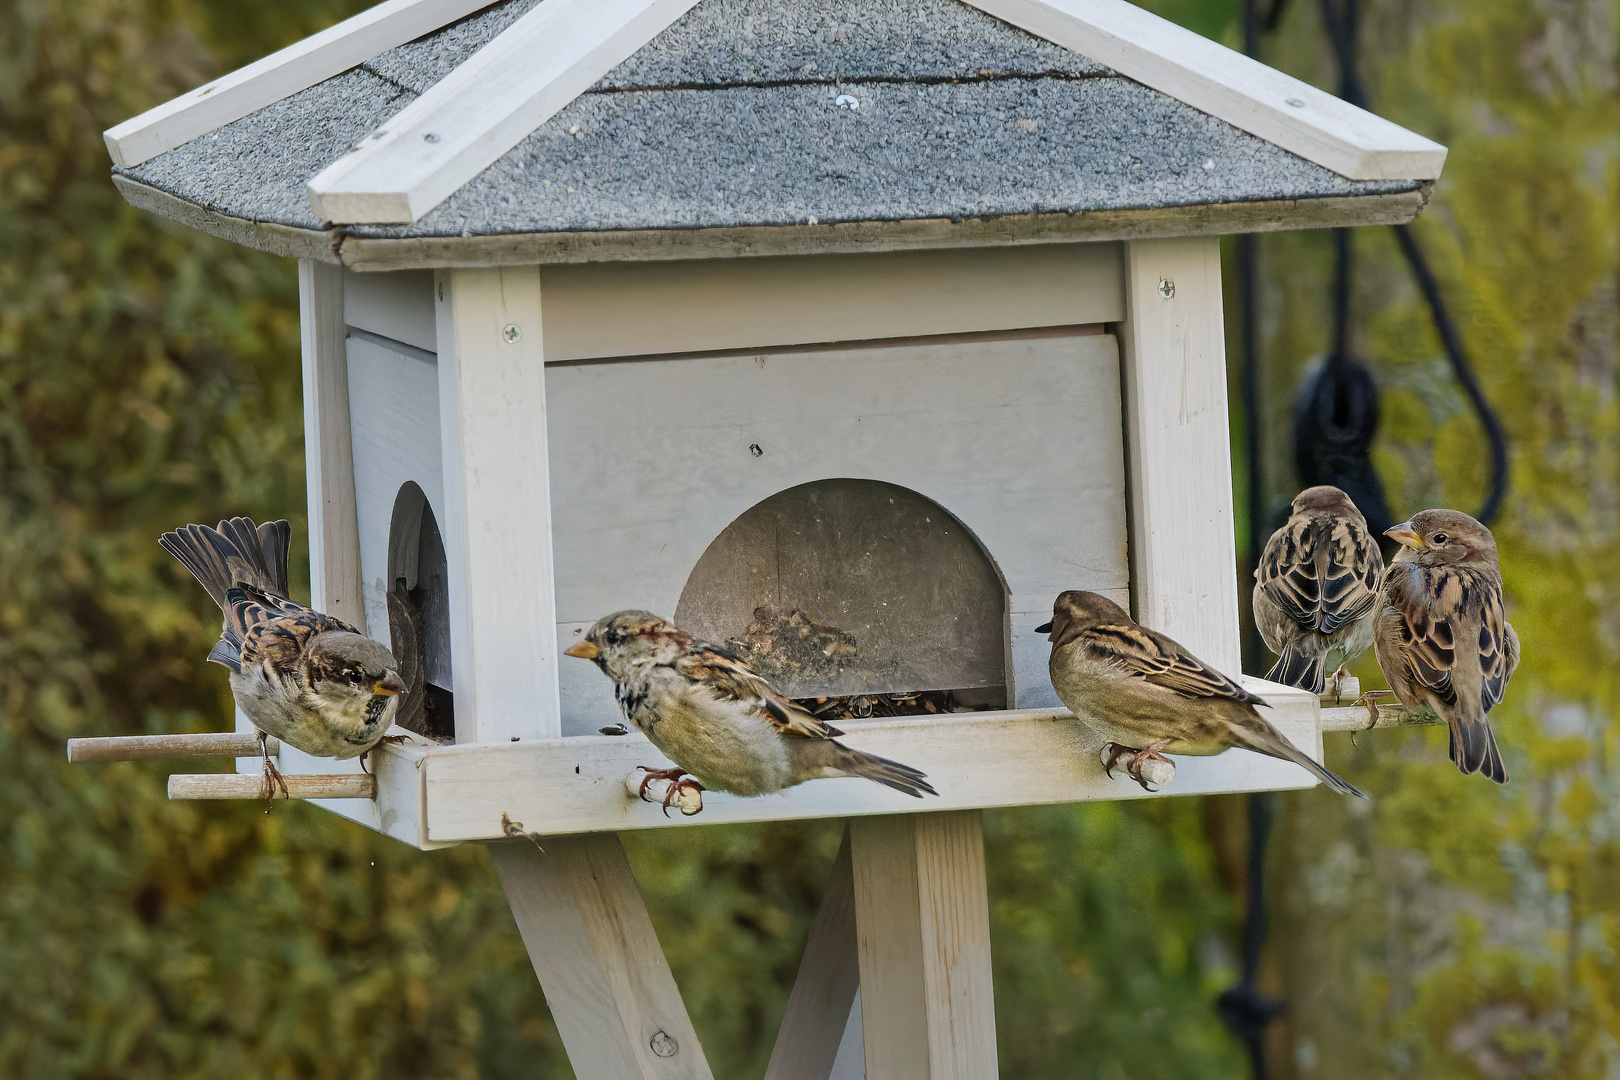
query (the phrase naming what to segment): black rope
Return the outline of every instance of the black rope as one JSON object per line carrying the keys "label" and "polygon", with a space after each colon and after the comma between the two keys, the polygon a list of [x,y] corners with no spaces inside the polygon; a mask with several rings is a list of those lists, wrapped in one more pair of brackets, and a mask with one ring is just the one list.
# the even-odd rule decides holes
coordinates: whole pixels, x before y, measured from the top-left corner
{"label": "black rope", "polygon": [[[1488,524],[1498,516],[1509,481],[1507,437],[1472,368],[1437,281],[1409,226],[1393,226],[1399,246],[1423,297],[1452,371],[1479,420],[1489,445],[1491,462],[1490,488],[1475,517]],[[1340,97],[1352,104],[1366,108],[1367,98],[1357,63],[1360,0],[1322,0],[1323,21],[1340,69]],[[1349,230],[1336,230],[1338,261],[1334,300],[1334,345],[1327,367],[1334,369],[1333,380],[1335,393],[1365,394],[1365,389],[1348,388],[1347,369],[1362,366],[1347,358],[1351,260]],[[1390,520],[1382,488],[1370,466],[1346,468],[1358,463],[1340,460],[1330,464],[1345,472],[1350,483],[1363,487],[1370,503],[1364,505],[1356,490],[1341,484],[1380,533]],[[1336,482],[1319,473],[1307,472],[1305,443],[1312,437],[1299,422],[1308,417],[1296,411],[1296,455],[1301,466],[1301,479],[1307,484]],[[1359,406],[1367,415],[1376,429],[1376,403]],[[1357,407],[1353,401],[1336,408],[1336,415],[1346,416]],[[1322,392],[1308,384],[1307,389],[1320,396]],[[1357,373],[1348,378],[1363,382]],[[1311,462],[1316,469],[1323,463]]]}
{"label": "black rope", "polygon": [[1254,1080],[1267,1080],[1268,1072],[1264,1051],[1264,1033],[1284,1008],[1284,1002],[1261,995],[1256,984],[1267,933],[1264,892],[1264,874],[1265,854],[1272,822],[1272,795],[1267,792],[1253,792],[1247,799],[1249,825],[1246,913],[1243,937],[1242,974],[1239,983],[1221,994],[1217,1001],[1217,1009],[1225,1024],[1245,1043]]}
{"label": "black rope", "polygon": [[[1282,1009],[1284,1003],[1262,996],[1255,987],[1266,937],[1264,887],[1264,855],[1271,824],[1271,807],[1267,793],[1253,793],[1248,798],[1249,844],[1241,981],[1217,997],[1216,1008],[1224,1023],[1245,1044],[1254,1080],[1268,1080],[1263,1038],[1266,1030]],[[1262,468],[1258,278],[1259,238],[1253,234],[1241,234],[1235,240],[1236,271],[1240,305],[1241,381],[1244,400],[1244,444],[1248,483],[1246,505],[1249,537],[1247,559],[1249,570],[1256,568],[1268,529]],[[1273,0],[1265,19],[1260,19],[1255,0],[1244,0],[1242,11],[1245,54],[1258,58],[1261,34],[1275,26],[1287,0]],[[1263,646],[1252,618],[1245,628],[1245,652],[1252,665],[1263,662]]]}

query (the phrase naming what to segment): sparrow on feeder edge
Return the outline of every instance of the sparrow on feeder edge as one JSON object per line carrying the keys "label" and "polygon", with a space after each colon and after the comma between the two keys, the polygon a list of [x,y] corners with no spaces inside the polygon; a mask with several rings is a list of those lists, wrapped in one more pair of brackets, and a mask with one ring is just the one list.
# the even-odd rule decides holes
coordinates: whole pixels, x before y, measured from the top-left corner
{"label": "sparrow on feeder edge", "polygon": [[263,525],[238,516],[211,528],[196,523],[164,534],[158,542],[188,569],[221,608],[225,617],[220,638],[206,658],[230,669],[230,683],[236,703],[258,730],[264,770],[264,796],[268,802],[278,786],[287,795],[287,787],[264,747],[269,735],[313,756],[343,759],[362,757],[384,738],[406,688],[390,650],[345,622],[288,600],[287,566],[290,526],[285,519]]}
{"label": "sparrow on feeder edge", "polygon": [[1255,709],[1266,702],[1196,657],[1171,638],[1137,624],[1118,604],[1095,592],[1065,591],[1055,600],[1053,620],[1035,629],[1048,635],[1053,647],[1049,662],[1052,684],[1066,708],[1108,740],[1102,755],[1109,771],[1126,758],[1126,772],[1146,790],[1152,790],[1142,771],[1151,762],[1169,763],[1163,753],[1206,757],[1236,747],[1300,764],[1337,792],[1365,797],[1362,792],[1297,748]]}
{"label": "sparrow on feeder edge", "polygon": [[683,813],[696,814],[701,807],[682,796],[691,789],[715,789],[741,796],[767,795],[816,778],[863,777],[914,797],[937,793],[921,772],[905,765],[849,748],[834,738],[844,734],[781,695],[735,655],[683,632],[663,618],[644,611],[624,610],[601,618],[564,654],[594,662],[615,684],[615,696],[623,715],[678,767],[670,769],[643,768],[642,797],[653,780],[670,781],[663,807],[679,803]]}
{"label": "sparrow on feeder edge", "polygon": [[1479,772],[1500,785],[1508,779],[1487,715],[1500,702],[1521,655],[1518,636],[1506,619],[1496,543],[1489,529],[1470,515],[1454,510],[1430,508],[1385,532],[1402,545],[1387,571],[1376,618],[1375,654],[1392,690],[1362,695],[1371,710],[1370,698],[1391,692],[1406,707],[1430,707],[1450,728],[1450,757],[1464,775]]}
{"label": "sparrow on feeder edge", "polygon": [[1329,661],[1336,657],[1341,675],[1345,665],[1372,646],[1375,616],[1384,572],[1382,554],[1363,517],[1347,494],[1335,486],[1323,485],[1306,489],[1293,498],[1291,518],[1269,538],[1255,572],[1253,611],[1255,623],[1268,648],[1279,657],[1265,678],[1320,694],[1324,692]]}

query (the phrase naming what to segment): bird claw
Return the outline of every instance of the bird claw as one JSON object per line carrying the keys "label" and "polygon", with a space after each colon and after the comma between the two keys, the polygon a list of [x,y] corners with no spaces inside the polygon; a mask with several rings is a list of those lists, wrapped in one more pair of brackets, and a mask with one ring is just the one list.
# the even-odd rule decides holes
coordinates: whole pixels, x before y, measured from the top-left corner
{"label": "bird claw", "polygon": [[266,813],[268,813],[278,786],[284,798],[290,798],[290,792],[284,778],[268,756],[264,756],[263,761],[261,796],[265,804]]}
{"label": "bird claw", "polygon": [[[692,816],[702,811],[701,792],[705,790],[700,783],[687,777],[685,771],[679,768],[657,769],[643,766],[638,768],[645,773],[639,785],[639,795],[644,801],[655,802],[647,794],[647,787],[652,781],[661,779],[670,782],[661,803],[666,818],[671,805],[677,805],[683,816]],[[682,796],[687,790],[698,794],[696,805],[689,810],[682,800]]]}
{"label": "bird claw", "polygon": [[1392,698],[1396,696],[1392,690],[1371,690],[1364,692],[1352,705],[1365,707],[1369,714],[1370,720],[1369,727],[1376,727],[1379,716],[1378,708],[1374,701],[1381,699]]}
{"label": "bird claw", "polygon": [[[1103,746],[1101,759],[1108,777],[1112,778],[1112,769],[1120,764],[1122,759],[1129,759],[1124,766],[1127,775],[1138,783],[1145,791],[1152,792],[1159,789],[1150,785],[1158,782],[1160,789],[1174,777],[1174,763],[1159,753],[1171,740],[1160,740],[1142,749],[1138,749],[1111,742]],[[1150,781],[1142,775],[1144,763],[1151,762],[1162,762],[1169,770],[1169,777]]]}

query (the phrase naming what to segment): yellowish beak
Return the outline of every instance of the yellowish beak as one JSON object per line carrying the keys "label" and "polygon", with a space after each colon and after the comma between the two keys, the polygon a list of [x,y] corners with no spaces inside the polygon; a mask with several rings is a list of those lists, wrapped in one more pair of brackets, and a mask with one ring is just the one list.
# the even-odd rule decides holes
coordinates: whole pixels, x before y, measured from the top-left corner
{"label": "yellowish beak", "polygon": [[566,650],[564,654],[568,656],[589,660],[595,660],[600,654],[600,648],[588,640],[581,640]]}
{"label": "yellowish beak", "polygon": [[400,677],[396,673],[390,672],[382,679],[373,684],[373,694],[380,696],[396,696],[402,694],[406,688]]}
{"label": "yellowish beak", "polygon": [[1385,534],[1405,546],[1422,551],[1425,545],[1417,533],[1412,529],[1410,521],[1385,530]]}

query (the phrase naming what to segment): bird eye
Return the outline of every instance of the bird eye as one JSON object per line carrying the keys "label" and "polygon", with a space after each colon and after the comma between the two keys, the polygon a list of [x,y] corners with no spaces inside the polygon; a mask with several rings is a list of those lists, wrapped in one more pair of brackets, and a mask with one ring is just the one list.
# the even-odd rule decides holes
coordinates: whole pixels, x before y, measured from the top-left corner
{"label": "bird eye", "polygon": [[619,628],[615,627],[608,630],[604,635],[608,643],[615,646],[623,643],[626,638],[626,632]]}
{"label": "bird eye", "polygon": [[1437,544],[1445,544],[1448,539],[1447,535],[1443,532],[1438,532],[1432,538],[1433,542]]}

